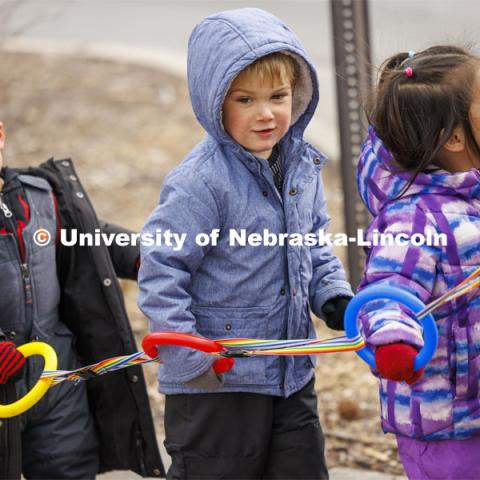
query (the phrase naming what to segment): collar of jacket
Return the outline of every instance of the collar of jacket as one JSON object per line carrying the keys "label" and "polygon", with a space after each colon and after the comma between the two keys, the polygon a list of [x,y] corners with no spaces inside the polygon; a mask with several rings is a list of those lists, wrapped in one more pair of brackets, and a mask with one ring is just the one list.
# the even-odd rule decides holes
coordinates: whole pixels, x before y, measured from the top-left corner
{"label": "collar of jacket", "polygon": [[0,172],[0,177],[2,177],[4,182],[3,189],[3,193],[7,193],[12,190],[20,185],[15,181],[19,174],[16,170],[8,167],[3,167]]}
{"label": "collar of jacket", "polygon": [[[396,166],[392,155],[387,149],[371,125],[360,154],[357,172],[357,184],[360,195],[372,214],[375,215],[383,208],[385,204],[395,199],[409,183],[412,175],[410,172],[400,172]],[[471,169],[466,172],[452,173],[438,168],[419,173],[402,198],[410,196],[430,194],[461,197],[468,199],[480,199],[480,172],[476,169]]]}
{"label": "collar of jacket", "polygon": [[[297,138],[288,134],[280,141],[280,152],[283,160],[284,176],[285,180],[291,173],[296,171],[301,162],[304,161],[304,154],[307,150],[308,144]],[[251,173],[257,176],[261,176],[266,169],[269,169],[268,161],[254,155],[236,142],[221,143],[223,149],[227,155],[231,156],[242,162]],[[310,172],[308,168],[305,173]],[[319,153],[322,158],[324,157]]]}

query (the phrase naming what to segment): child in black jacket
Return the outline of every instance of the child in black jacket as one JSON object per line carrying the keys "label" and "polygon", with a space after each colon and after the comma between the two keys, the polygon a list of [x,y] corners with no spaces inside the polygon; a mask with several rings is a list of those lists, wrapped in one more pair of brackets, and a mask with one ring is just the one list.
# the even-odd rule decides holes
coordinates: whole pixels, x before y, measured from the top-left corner
{"label": "child in black jacket", "polygon": [[[17,395],[22,395],[33,386],[43,367],[43,362],[33,356],[23,367],[23,359],[15,346],[38,340],[51,344],[59,356],[59,368],[68,370],[113,356],[131,353],[137,351],[126,313],[117,275],[133,279],[137,276],[138,247],[100,246],[91,247],[65,246],[59,242],[59,228],[93,233],[96,229],[117,234],[123,229],[99,222],[70,160],[50,160],[39,167],[22,170],[3,168],[1,174],[3,184],[0,188],[0,381],[4,395],[12,389],[12,376],[22,377],[16,382]],[[94,478],[96,473],[116,469],[131,469],[144,476],[159,476],[164,473],[157,445],[141,367],[132,367],[127,370],[76,385],[66,382],[51,388],[40,402],[21,416],[23,473],[28,478]],[[0,445],[0,473],[6,478],[19,478],[19,447],[14,458],[8,458],[18,443],[19,419],[9,419],[0,428],[10,430],[8,451]],[[5,133],[0,123],[0,149],[3,148]],[[48,236],[51,241],[42,243]]]}

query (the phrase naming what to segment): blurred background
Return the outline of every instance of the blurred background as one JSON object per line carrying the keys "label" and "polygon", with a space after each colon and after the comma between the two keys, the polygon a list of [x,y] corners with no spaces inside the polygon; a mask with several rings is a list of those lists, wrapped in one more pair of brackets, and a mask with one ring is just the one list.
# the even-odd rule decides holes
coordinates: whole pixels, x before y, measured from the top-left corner
{"label": "blurred background", "polygon": [[[307,132],[307,138],[331,158],[324,171],[329,209],[333,219],[330,231],[336,233],[346,231],[343,216],[344,193],[340,173],[340,140],[338,124],[331,2],[327,0],[279,0],[273,1],[195,0],[0,0],[0,120],[4,122],[7,134],[5,161],[10,166],[35,165],[51,157],[73,159],[83,184],[90,195],[99,217],[138,231],[157,202],[163,178],[204,135],[191,110],[185,79],[187,42],[191,30],[203,17],[221,10],[250,6],[266,9],[281,18],[297,33],[318,69],[320,84],[320,102],[314,119]],[[320,357],[317,372],[320,416],[327,435],[328,459],[331,467],[355,467],[398,474],[402,473],[392,438],[383,436],[379,428],[376,380],[354,354],[346,353]],[[419,50],[436,43],[471,44],[476,50],[480,39],[480,2],[473,0],[368,0],[371,63],[376,67],[388,56],[398,51]],[[136,307],[137,288],[133,282],[124,282],[123,286],[134,331],[140,340],[147,330],[147,322]],[[153,368],[146,368],[158,433],[162,434],[163,397],[157,394]],[[318,321],[319,336],[327,336],[331,333]],[[345,262],[346,252],[340,248],[336,252]],[[335,0],[339,3],[350,3],[357,0]]]}

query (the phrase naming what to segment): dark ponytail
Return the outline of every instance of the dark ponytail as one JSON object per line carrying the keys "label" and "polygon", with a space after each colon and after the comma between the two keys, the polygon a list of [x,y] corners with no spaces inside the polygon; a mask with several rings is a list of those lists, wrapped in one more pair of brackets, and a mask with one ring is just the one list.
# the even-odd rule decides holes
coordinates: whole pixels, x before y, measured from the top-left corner
{"label": "dark ponytail", "polygon": [[400,169],[412,172],[412,179],[402,193],[409,187],[419,173],[425,170],[434,160],[457,126],[463,126],[469,147],[480,155],[480,149],[474,137],[470,123],[469,113],[472,100],[475,77],[480,64],[479,59],[465,49],[452,46],[435,46],[411,56],[407,53],[400,53],[389,58],[381,66],[376,89],[367,106],[367,118],[393,156]]}

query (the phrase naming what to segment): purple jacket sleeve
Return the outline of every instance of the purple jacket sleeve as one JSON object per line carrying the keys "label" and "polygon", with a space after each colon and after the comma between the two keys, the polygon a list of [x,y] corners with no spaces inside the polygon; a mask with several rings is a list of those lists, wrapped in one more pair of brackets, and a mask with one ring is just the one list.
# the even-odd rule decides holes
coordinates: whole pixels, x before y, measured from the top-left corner
{"label": "purple jacket sleeve", "polygon": [[[427,238],[427,232],[436,233],[436,229],[423,210],[413,205],[404,205],[384,209],[370,226],[367,239],[371,241],[381,233],[386,241],[386,235],[395,240],[394,244],[374,244],[369,248],[364,277],[359,290],[369,285],[388,285],[408,291],[426,303],[431,302],[436,278],[436,266],[441,256],[441,247],[412,241],[412,235],[419,234]],[[379,300],[368,303],[361,312],[361,325],[368,344],[372,347],[392,343],[403,342],[419,347],[423,347],[422,327],[406,308],[395,301]]]}

